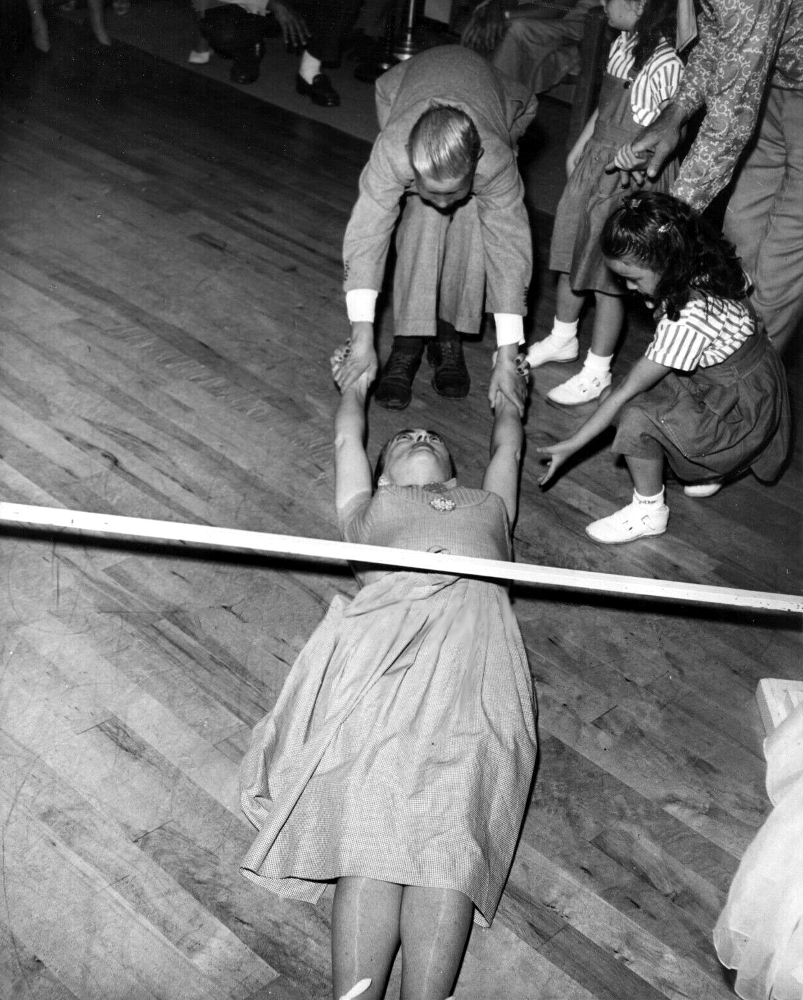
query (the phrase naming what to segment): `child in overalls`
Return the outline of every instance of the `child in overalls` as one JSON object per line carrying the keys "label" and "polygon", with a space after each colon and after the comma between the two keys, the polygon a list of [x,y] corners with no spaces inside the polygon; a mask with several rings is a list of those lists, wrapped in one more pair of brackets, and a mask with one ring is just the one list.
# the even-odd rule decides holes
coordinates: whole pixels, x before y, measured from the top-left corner
{"label": "child in overalls", "polygon": [[[599,243],[602,226],[627,193],[621,185],[618,172],[609,173],[605,170],[618,148],[631,140],[654,119],[678,89],[684,65],[673,47],[676,28],[676,0],[602,0],[609,24],[621,32],[611,47],[598,106],[566,159],[569,179],[557,209],[550,252],[550,269],[559,272],[555,321],[550,336],[532,345],[527,356],[531,369],[548,362],[572,362],[578,357],[578,321],[588,293],[594,292],[595,310],[591,348],[580,372],[546,394],[551,401],[564,405],[578,405],[597,398],[611,382],[610,366],[624,319],[623,290],[603,261]],[[667,190],[677,173],[677,161],[671,161],[657,179],[645,182],[643,189]]]}

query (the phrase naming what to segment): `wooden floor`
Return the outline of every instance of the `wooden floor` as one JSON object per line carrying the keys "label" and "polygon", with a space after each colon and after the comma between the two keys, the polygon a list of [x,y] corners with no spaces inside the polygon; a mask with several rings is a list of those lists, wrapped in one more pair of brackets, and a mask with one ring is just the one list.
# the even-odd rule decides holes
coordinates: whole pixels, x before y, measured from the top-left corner
{"label": "wooden floor", "polygon": [[[72,28],[57,28],[52,58],[21,61],[0,102],[0,495],[9,501],[335,538],[330,428],[335,399],[326,357],[345,332],[338,247],[368,147],[355,140],[128,48],[100,53]],[[252,726],[273,704],[291,664],[334,594],[356,592],[347,569],[4,530],[0,538],[0,853],[0,997],[101,1000],[312,1000],[330,995],[329,907],[281,902],[240,879],[237,865],[252,835],[237,806],[237,768]],[[711,931],[739,858],[768,811],[755,688],[761,676],[801,677],[799,622],[787,618],[521,589],[515,597],[539,698],[540,761],[535,791],[511,877],[492,930],[473,932],[457,988],[457,1000],[724,999],[731,993],[711,947]],[[668,534],[612,550],[591,543],[583,525],[627,500],[629,480],[602,446],[542,494],[534,446],[564,433],[579,419],[544,404],[544,392],[569,372],[552,365],[536,374],[516,547],[519,561],[793,593],[801,592],[801,460],[799,443],[789,469],[771,489],[747,477],[708,501],[691,501],[670,481]],[[466,402],[449,403],[435,396],[422,370],[406,423],[439,427],[448,434],[466,483],[478,484],[490,424],[484,397],[492,347],[488,337],[467,349],[475,387]],[[377,408],[371,414],[371,452],[399,421]],[[623,358],[634,356],[647,333],[635,322]],[[549,281],[542,274],[539,324],[551,313]],[[547,220],[535,213],[538,247],[548,238]]]}

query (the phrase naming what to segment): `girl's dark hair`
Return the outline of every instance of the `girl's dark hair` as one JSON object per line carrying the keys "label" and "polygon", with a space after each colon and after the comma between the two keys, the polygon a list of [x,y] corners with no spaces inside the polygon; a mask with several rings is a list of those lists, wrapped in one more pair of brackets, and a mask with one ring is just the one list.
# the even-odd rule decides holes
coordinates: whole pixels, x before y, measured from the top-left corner
{"label": "girl's dark hair", "polygon": [[669,319],[675,320],[694,292],[739,300],[747,295],[747,282],[734,246],[720,235],[704,220],[694,214],[685,203],[667,194],[655,192],[628,195],[622,206],[614,211],[604,225],[601,237],[601,248],[604,256],[615,259],[627,259],[650,269],[660,276],[654,300],[664,308]]}
{"label": "girl's dark hair", "polygon": [[637,40],[633,50],[634,62],[634,73],[638,73],[647,62],[661,42],[666,42],[674,47],[676,37],[677,19],[677,0],[647,0],[635,27]]}
{"label": "girl's dark hair", "polygon": [[[414,429],[406,428],[397,432],[385,442],[378,456],[374,470],[373,479],[374,490],[378,487],[379,480],[383,474],[387,452],[393,441],[402,434],[409,433]],[[449,450],[450,472],[450,478],[456,477],[456,467],[450,451]],[[443,439],[439,433],[430,429],[426,429],[427,434],[434,434]]]}

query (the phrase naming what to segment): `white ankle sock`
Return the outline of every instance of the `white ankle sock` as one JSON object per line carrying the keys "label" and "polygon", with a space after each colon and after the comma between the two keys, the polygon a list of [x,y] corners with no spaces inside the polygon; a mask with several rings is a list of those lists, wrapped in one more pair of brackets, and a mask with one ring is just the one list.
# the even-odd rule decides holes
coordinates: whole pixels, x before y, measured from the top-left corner
{"label": "white ankle sock", "polygon": [[304,50],[301,59],[299,70],[299,74],[308,84],[312,84],[314,77],[320,73],[321,69],[321,62]]}
{"label": "white ankle sock", "polygon": [[641,506],[652,507],[663,506],[665,494],[665,489],[663,486],[659,493],[653,496],[641,496],[634,488],[633,495],[634,502]]}
{"label": "white ankle sock", "polygon": [[561,345],[569,343],[571,340],[577,337],[578,321],[570,322],[564,322],[555,318],[553,322],[553,326],[549,336],[556,344]]}
{"label": "white ankle sock", "polygon": [[610,372],[613,355],[605,357],[597,355],[589,350],[584,363],[584,368],[596,375],[604,375]]}

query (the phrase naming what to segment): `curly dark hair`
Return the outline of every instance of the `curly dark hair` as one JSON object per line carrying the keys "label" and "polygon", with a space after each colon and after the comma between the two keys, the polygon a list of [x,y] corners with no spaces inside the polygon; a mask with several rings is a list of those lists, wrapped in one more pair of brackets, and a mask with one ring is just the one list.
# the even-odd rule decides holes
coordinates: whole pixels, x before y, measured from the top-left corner
{"label": "curly dark hair", "polygon": [[748,290],[747,280],[734,247],[683,202],[667,194],[656,192],[630,194],[621,206],[613,212],[604,225],[601,237],[601,248],[604,256],[615,259],[630,259],[660,275],[655,297],[670,320],[675,320],[694,292],[737,300],[745,298]]}

